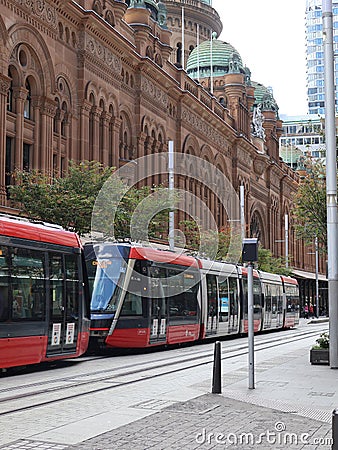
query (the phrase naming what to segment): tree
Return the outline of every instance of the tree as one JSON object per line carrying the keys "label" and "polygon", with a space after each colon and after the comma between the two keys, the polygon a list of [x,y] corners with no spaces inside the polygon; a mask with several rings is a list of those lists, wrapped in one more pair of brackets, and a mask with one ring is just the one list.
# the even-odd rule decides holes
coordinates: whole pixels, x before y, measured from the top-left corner
{"label": "tree", "polygon": [[[101,163],[94,161],[84,161],[78,164],[71,162],[68,173],[61,177],[51,177],[43,172],[35,171],[15,171],[14,176],[16,184],[9,187],[10,197],[15,206],[25,215],[31,218],[61,225],[65,229],[75,231],[82,236],[92,231],[92,225],[95,224],[103,236],[108,238],[142,240],[146,238],[160,238],[168,234],[168,219],[169,207],[177,201],[177,196],[170,196],[167,190],[160,187],[152,187],[146,186],[139,188],[129,186],[117,176],[112,176],[115,169],[111,167],[104,167]],[[93,222],[93,208],[96,216]]]}
{"label": "tree", "polygon": [[14,178],[17,183],[9,187],[10,197],[15,206],[25,215],[29,217],[60,225],[67,229],[76,231],[81,235],[88,233],[91,227],[91,214],[95,200],[104,183],[113,173],[114,168],[106,167],[95,161],[84,161],[79,164],[70,161],[68,173],[63,177],[52,177],[45,173],[35,170],[29,172],[25,171],[15,171]]}
{"label": "tree", "polygon": [[292,274],[292,269],[286,267],[282,259],[273,257],[271,251],[260,246],[259,245],[258,252],[258,261],[257,268],[262,271],[267,272],[288,276]]}
{"label": "tree", "polygon": [[324,251],[327,247],[327,217],[326,194],[326,187],[325,168],[322,163],[318,162],[311,165],[310,169],[300,184],[294,200],[293,216],[295,221],[295,229],[298,236],[304,239],[307,244],[313,244],[314,239],[317,235],[319,245]]}

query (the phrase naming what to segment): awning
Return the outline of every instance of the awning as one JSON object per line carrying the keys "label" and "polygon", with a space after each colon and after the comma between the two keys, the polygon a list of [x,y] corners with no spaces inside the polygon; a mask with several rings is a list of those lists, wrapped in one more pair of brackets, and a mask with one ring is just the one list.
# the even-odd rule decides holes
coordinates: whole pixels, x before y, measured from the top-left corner
{"label": "awning", "polygon": [[[304,279],[309,279],[314,280],[316,279],[316,275],[315,273],[297,270],[292,270],[292,274],[297,277]],[[322,274],[318,274],[318,280],[321,281],[327,281],[327,278]]]}

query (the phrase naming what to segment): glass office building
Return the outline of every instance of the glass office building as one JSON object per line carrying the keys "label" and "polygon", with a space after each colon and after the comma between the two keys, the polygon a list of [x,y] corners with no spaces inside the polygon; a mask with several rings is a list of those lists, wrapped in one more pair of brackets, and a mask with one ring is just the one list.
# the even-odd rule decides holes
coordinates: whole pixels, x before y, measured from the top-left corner
{"label": "glass office building", "polygon": [[[323,29],[322,20],[322,0],[306,0],[306,49],[307,71],[308,114],[318,114],[323,115],[325,112],[324,99],[325,101],[324,80],[324,54],[322,30]],[[338,55],[338,1],[333,1],[333,29],[334,53]],[[335,85],[338,86],[338,59],[336,56],[335,61]],[[338,93],[336,88],[336,111],[338,114]]]}

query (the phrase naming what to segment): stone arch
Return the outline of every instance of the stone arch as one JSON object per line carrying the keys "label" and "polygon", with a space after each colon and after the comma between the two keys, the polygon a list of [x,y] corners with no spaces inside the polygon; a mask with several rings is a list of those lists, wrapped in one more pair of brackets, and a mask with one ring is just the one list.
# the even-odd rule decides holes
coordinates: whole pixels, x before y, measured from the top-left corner
{"label": "stone arch", "polygon": [[98,99],[99,95],[99,90],[95,82],[89,81],[85,89],[85,99],[91,102],[91,98],[93,97],[95,101],[93,106],[96,106],[97,104]]}
{"label": "stone arch", "polygon": [[107,10],[105,14],[105,18],[106,22],[107,22],[112,26],[114,27],[115,25],[115,17],[113,11],[109,10]]}
{"label": "stone arch", "polygon": [[119,150],[120,158],[124,160],[129,160],[133,159],[134,155],[134,150],[135,146],[133,128],[133,122],[131,119],[132,115],[130,110],[125,106],[121,108],[119,117],[121,121],[120,125],[119,136]]}
{"label": "stone arch", "polygon": [[265,248],[267,248],[267,236],[265,220],[262,218],[265,217],[264,212],[260,206],[255,204],[251,207],[250,216],[250,220],[249,231],[250,237],[257,237],[260,244]]}
{"label": "stone arch", "polygon": [[[185,153],[189,153],[194,155],[199,156],[200,152],[200,146],[196,137],[192,135],[187,135],[183,143],[182,148],[182,152]],[[189,150],[192,149],[192,151]]]}
{"label": "stone arch", "polygon": [[160,136],[162,136],[162,142],[163,144],[167,144],[167,140],[165,128],[163,125],[159,125],[158,130],[158,140],[160,140]]}
{"label": "stone arch", "polygon": [[92,8],[94,12],[95,11],[99,16],[102,16],[103,12],[103,7],[100,0],[94,0]]}
{"label": "stone arch", "polygon": [[15,24],[8,30],[9,40],[9,45],[12,53],[19,45],[24,43],[27,47],[31,48],[36,55],[38,59],[40,67],[43,69],[39,75],[39,79],[43,81],[44,93],[46,95],[55,94],[55,73],[52,59],[47,46],[44,40],[38,32],[36,28],[34,28],[29,25]]}
{"label": "stone arch", "polygon": [[0,72],[5,73],[7,72],[7,68],[8,64],[9,56],[10,53],[8,47],[9,36],[4,22],[1,16],[0,17]]}
{"label": "stone arch", "polygon": [[111,93],[110,92],[107,98],[108,110],[111,114],[112,111],[114,117],[119,117],[119,108],[117,99],[115,95]]}
{"label": "stone arch", "polygon": [[214,165],[219,168],[219,169],[231,182],[231,177],[230,177],[226,161],[224,157],[221,153],[217,153],[215,156],[214,161]]}
{"label": "stone arch", "polygon": [[71,111],[73,116],[77,116],[77,108],[78,102],[77,89],[75,81],[68,68],[65,64],[61,63],[62,64],[58,64],[55,68],[56,78],[56,89],[58,89],[57,80],[61,77],[64,79],[68,86],[70,92],[71,106]]}

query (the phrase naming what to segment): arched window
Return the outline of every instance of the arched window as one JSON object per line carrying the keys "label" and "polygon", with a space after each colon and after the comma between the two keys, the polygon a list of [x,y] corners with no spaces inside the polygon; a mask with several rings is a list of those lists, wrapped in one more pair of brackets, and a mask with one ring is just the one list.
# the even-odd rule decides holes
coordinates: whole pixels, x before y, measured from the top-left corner
{"label": "arched window", "polygon": [[24,118],[29,119],[31,119],[31,87],[29,82],[27,78],[25,85],[26,90],[27,88],[27,94],[24,105]]}
{"label": "arched window", "polygon": [[57,126],[60,115],[60,102],[58,98],[56,96],[55,100],[56,104],[56,111],[53,120],[53,132],[56,133],[58,132],[58,130]]}
{"label": "arched window", "polygon": [[13,112],[13,86],[12,75],[9,67],[8,74],[9,78],[11,78],[10,86],[8,91],[7,94],[7,111]]}
{"label": "arched window", "polygon": [[93,154],[94,138],[94,115],[95,99],[93,93],[91,93],[89,97],[89,102],[91,103],[92,107],[92,108],[89,115],[89,153],[91,159]]}
{"label": "arched window", "polygon": [[176,48],[176,64],[180,66],[182,66],[182,43],[178,42]]}
{"label": "arched window", "polygon": [[66,131],[67,113],[67,107],[66,102],[63,102],[62,107],[63,115],[61,125],[61,135],[64,137],[66,137]]}

